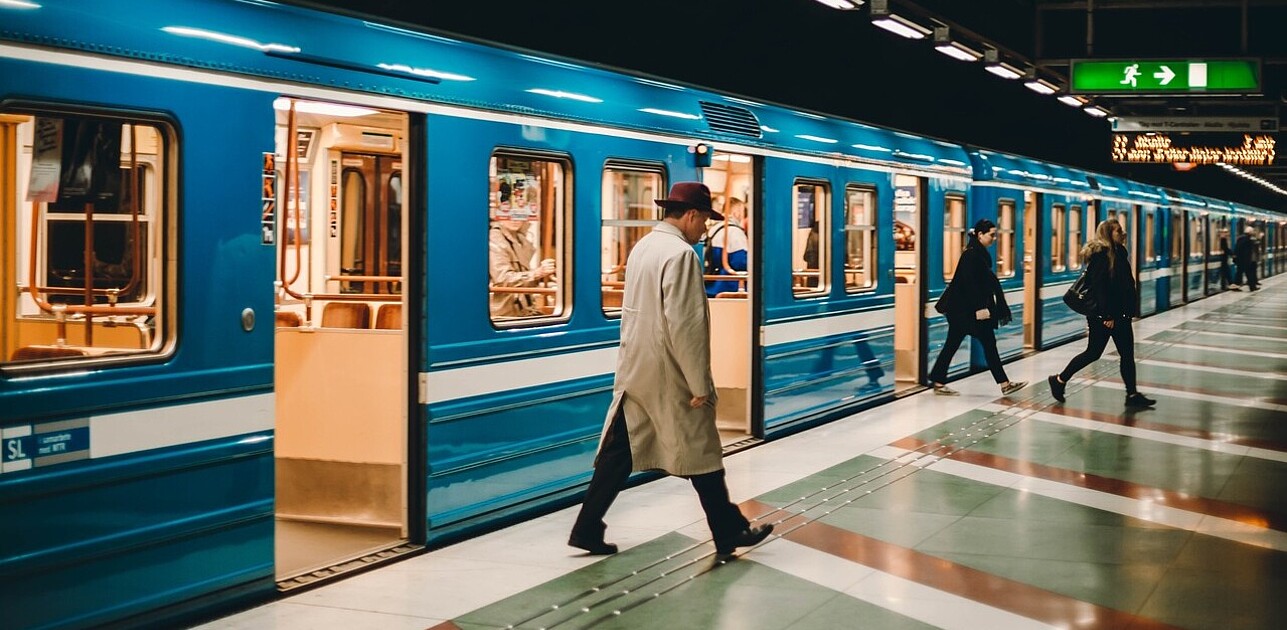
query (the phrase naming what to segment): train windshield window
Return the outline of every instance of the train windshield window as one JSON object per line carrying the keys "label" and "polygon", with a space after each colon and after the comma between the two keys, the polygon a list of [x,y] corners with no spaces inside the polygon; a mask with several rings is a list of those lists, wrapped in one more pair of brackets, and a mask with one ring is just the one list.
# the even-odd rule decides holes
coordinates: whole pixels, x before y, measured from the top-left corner
{"label": "train windshield window", "polygon": [[792,290],[796,297],[811,297],[825,293],[828,286],[829,251],[828,234],[830,200],[829,187],[825,182],[797,181],[793,187],[794,211],[789,218],[792,222]]}
{"label": "train windshield window", "polygon": [[945,199],[943,254],[943,265],[944,279],[950,281],[954,276],[955,270],[966,242],[966,206],[964,197],[949,194]]}
{"label": "train windshield window", "polygon": [[[1079,269],[1081,266],[1081,249],[1082,245],[1081,224],[1081,208],[1078,206],[1072,206],[1069,210],[1069,241],[1067,256],[1067,267],[1070,269]],[[1088,234],[1088,238],[1093,237]]]}
{"label": "train windshield window", "polygon": [[0,267],[0,277],[11,289],[0,295],[2,364],[23,365],[68,362],[161,352],[174,328],[168,301],[173,275],[164,252],[174,210],[171,161],[174,150],[170,128],[163,124],[114,116],[27,111],[0,113],[1,178],[16,184],[0,201],[10,256]]}
{"label": "train windshield window", "polygon": [[568,317],[570,309],[566,280],[571,278],[565,254],[571,249],[564,242],[567,208],[567,163],[560,159],[517,154],[497,153],[490,159],[489,225],[488,229],[490,314],[493,324],[506,325]]}
{"label": "train windshield window", "polygon": [[998,277],[1012,277],[1016,274],[1014,262],[1015,256],[1015,202],[1011,200],[1000,200],[998,210],[998,243],[996,252],[997,256],[996,268]]}
{"label": "train windshield window", "polygon": [[1050,258],[1052,271],[1063,271],[1065,267],[1065,242],[1063,237],[1066,227],[1065,207],[1060,204],[1054,204],[1052,208]]}
{"label": "train windshield window", "polygon": [[661,210],[654,200],[665,197],[667,189],[664,173],[660,167],[638,166],[610,163],[604,169],[602,181],[601,256],[601,285],[602,307],[605,314],[611,317],[620,316],[625,277],[625,268],[629,253],[637,242],[650,232],[661,218]]}
{"label": "train windshield window", "polygon": [[845,289],[849,293],[872,289],[876,286],[875,269],[877,254],[877,245],[875,221],[876,207],[876,190],[851,185],[846,188],[846,203],[844,232],[845,244]]}

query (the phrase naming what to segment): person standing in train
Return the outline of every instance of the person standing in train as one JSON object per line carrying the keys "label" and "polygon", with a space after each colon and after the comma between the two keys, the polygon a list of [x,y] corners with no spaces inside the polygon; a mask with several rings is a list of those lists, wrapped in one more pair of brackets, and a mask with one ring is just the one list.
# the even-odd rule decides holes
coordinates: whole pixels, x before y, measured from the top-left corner
{"label": "person standing in train", "polygon": [[[557,271],[553,259],[545,259],[533,267],[532,263],[536,255],[536,247],[528,237],[528,222],[516,220],[498,220],[493,222],[489,232],[489,279],[492,287],[536,287],[540,281],[553,277]],[[493,290],[490,294],[490,311],[493,318],[534,316],[543,314],[538,305],[541,301],[539,294]]]}
{"label": "person standing in train", "polygon": [[999,280],[993,271],[993,261],[987,250],[997,238],[997,226],[989,219],[980,219],[968,233],[968,242],[959,259],[952,280],[936,304],[936,310],[946,316],[949,328],[946,341],[929,375],[934,394],[956,396],[958,392],[946,386],[947,372],[953,356],[966,336],[971,336],[982,344],[987,365],[1004,396],[1026,387],[1026,382],[1008,380],[997,349],[994,330],[1000,325],[1008,324],[1011,319],[1011,312],[1005,300]]}
{"label": "person standing in train", "polygon": [[1145,396],[1137,390],[1132,319],[1138,316],[1137,284],[1130,264],[1129,254],[1124,245],[1126,238],[1125,231],[1115,219],[1109,219],[1098,224],[1095,236],[1082,250],[1082,257],[1087,260],[1086,279],[1092,304],[1092,313],[1087,315],[1088,335],[1088,346],[1083,352],[1072,358],[1061,373],[1048,376],[1048,381],[1053,397],[1061,403],[1065,401],[1066,384],[1075,373],[1099,359],[1111,336],[1120,358],[1120,373],[1126,389],[1125,405],[1129,408],[1142,408],[1154,405],[1156,401]]}
{"label": "person standing in train", "polygon": [[1224,290],[1231,287],[1235,290],[1238,290],[1236,284],[1231,285],[1231,277],[1230,258],[1232,254],[1229,241],[1229,231],[1226,229],[1221,229],[1219,233],[1218,253],[1219,259],[1219,277],[1221,289]]}
{"label": "person standing in train", "polygon": [[[745,202],[735,197],[730,197],[725,211],[726,221],[714,223],[706,232],[704,254],[706,258],[705,273],[712,275],[733,275],[747,270],[747,253],[749,242],[743,223],[745,216]],[[719,280],[707,282],[706,293],[708,297],[714,297],[721,293],[743,291],[738,280]]]}
{"label": "person standing in train", "polygon": [[1234,257],[1239,281],[1245,276],[1245,284],[1252,292],[1259,288],[1258,277],[1259,244],[1255,236],[1255,229],[1248,225],[1242,234],[1237,238],[1234,248]]}
{"label": "person standing in train", "polygon": [[693,247],[702,239],[708,219],[723,220],[723,216],[713,210],[709,188],[698,182],[680,182],[673,185],[667,199],[655,201],[664,208],[664,219],[634,246],[627,259],[619,351],[612,403],[608,410],[593,473],[584,501],[567,543],[597,556],[615,553],[618,546],[606,542],[604,516],[632,471],[661,471],[689,479],[698,494],[719,555],[730,555],[735,549],[760,543],[773,530],[771,523],[753,527],[729,497],[722,459],[722,446],[715,422],[716,393],[711,368],[709,312],[702,277],[702,265]]}

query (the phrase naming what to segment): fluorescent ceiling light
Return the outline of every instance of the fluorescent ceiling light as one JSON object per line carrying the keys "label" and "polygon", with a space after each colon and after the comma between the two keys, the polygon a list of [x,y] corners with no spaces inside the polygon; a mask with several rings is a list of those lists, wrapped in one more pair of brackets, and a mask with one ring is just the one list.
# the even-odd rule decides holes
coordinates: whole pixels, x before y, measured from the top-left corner
{"label": "fluorescent ceiling light", "polygon": [[41,8],[41,5],[36,3],[23,0],[0,0],[0,8],[27,9],[37,9]]}
{"label": "fluorescent ceiling light", "polygon": [[526,90],[526,92],[559,98],[573,100],[590,103],[603,103],[602,99],[586,95],[558,90],[553,90],[542,88],[533,88]]}
{"label": "fluorescent ceiling light", "polygon": [[878,17],[873,13],[872,24],[897,35],[910,39],[923,39],[930,35],[931,29],[906,18],[893,14],[888,14]]}
{"label": "fluorescent ceiling light", "polygon": [[981,58],[983,54],[955,41],[948,41],[936,45],[935,48],[939,52],[955,59],[967,62],[974,62]]}
{"label": "fluorescent ceiling light", "polygon": [[464,75],[446,72],[425,68],[417,68],[402,64],[395,64],[381,63],[376,66],[387,71],[402,72],[418,76],[443,80],[458,81],[474,81],[475,78]]}
{"label": "fluorescent ceiling light", "polygon": [[256,49],[265,52],[274,52],[297,53],[302,49],[298,47],[275,43],[263,43],[247,38],[201,29],[178,26],[168,26],[161,29],[165,32],[175,35],[209,40],[243,47]]}
{"label": "fluorescent ceiling light", "polygon": [[1040,94],[1046,95],[1053,94],[1058,91],[1058,87],[1042,79],[1033,79],[1026,82],[1024,85],[1029,89]]}
{"label": "fluorescent ceiling light", "polygon": [[1003,62],[989,64],[985,69],[989,72],[1005,79],[1012,80],[1020,78],[1024,75],[1022,71],[1014,66]]}
{"label": "fluorescent ceiling light", "polygon": [[1095,106],[1084,107],[1083,111],[1092,116],[1100,118],[1107,117],[1110,113],[1109,111],[1101,107]]}
{"label": "fluorescent ceiling light", "polygon": [[859,8],[863,4],[863,0],[815,0],[818,2],[832,8],[840,10],[851,10]]}
{"label": "fluorescent ceiling light", "polygon": [[658,115],[691,120],[697,120],[701,117],[693,114],[692,114],[652,108],[642,108],[637,111]]}
{"label": "fluorescent ceiling light", "polygon": [[[354,117],[365,116],[379,113],[378,110],[363,107],[321,102],[296,100],[295,105],[295,112],[324,115],[339,117]],[[278,97],[273,104],[274,109],[284,111],[289,110],[292,99],[285,97]]]}
{"label": "fluorescent ceiling light", "polygon": [[1087,99],[1080,97],[1069,95],[1061,95],[1057,100],[1067,105],[1074,107],[1081,107],[1087,103]]}
{"label": "fluorescent ceiling light", "polygon": [[838,140],[830,138],[810,135],[808,134],[797,134],[795,137],[802,139],[825,143],[829,144],[833,144],[838,142]]}

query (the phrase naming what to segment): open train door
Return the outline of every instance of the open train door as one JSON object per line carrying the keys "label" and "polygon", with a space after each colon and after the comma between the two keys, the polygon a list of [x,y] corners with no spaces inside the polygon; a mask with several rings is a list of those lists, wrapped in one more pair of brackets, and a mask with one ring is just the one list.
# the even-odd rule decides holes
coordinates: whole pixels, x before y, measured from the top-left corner
{"label": "open train door", "polygon": [[894,242],[895,380],[895,394],[920,386],[925,370],[924,350],[927,346],[924,307],[926,291],[924,284],[925,239],[925,205],[926,187],[924,178],[897,173],[893,176],[894,192],[894,211],[893,220]]}
{"label": "open train door", "polygon": [[1039,231],[1040,214],[1040,203],[1039,194],[1032,191],[1024,191],[1022,240],[1023,262],[1022,271],[1024,279],[1023,321],[1024,331],[1024,349],[1034,350],[1040,347],[1041,308],[1040,287],[1041,259]]}
{"label": "open train door", "polygon": [[275,499],[276,525],[275,564],[279,590],[288,590],[378,563],[417,548],[408,541],[423,541],[423,508],[413,510],[415,468],[413,397],[417,391],[408,367],[412,352],[408,304],[415,304],[412,278],[408,236],[420,228],[406,208],[424,207],[414,183],[424,117],[352,105],[281,97],[275,103],[276,153],[264,156],[263,183],[265,201],[263,239],[277,245],[275,360]]}

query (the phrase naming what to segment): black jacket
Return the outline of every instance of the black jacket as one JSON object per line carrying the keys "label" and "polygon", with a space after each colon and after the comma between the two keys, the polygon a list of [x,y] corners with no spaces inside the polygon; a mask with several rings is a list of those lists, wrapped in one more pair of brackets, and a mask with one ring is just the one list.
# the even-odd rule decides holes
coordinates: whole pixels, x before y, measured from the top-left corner
{"label": "black jacket", "polygon": [[950,322],[967,323],[975,320],[975,311],[987,308],[991,313],[990,322],[993,327],[1010,323],[1011,315],[998,279],[992,269],[992,258],[984,247],[972,242],[961,254],[953,279],[939,299],[935,307],[938,312],[944,314]]}
{"label": "black jacket", "polygon": [[1241,267],[1251,266],[1255,263],[1258,252],[1258,244],[1254,238],[1244,233],[1237,238],[1234,248],[1234,258],[1236,263]]}
{"label": "black jacket", "polygon": [[1086,267],[1087,281],[1096,305],[1093,315],[1101,319],[1129,318],[1139,316],[1137,288],[1127,249],[1119,245],[1113,245],[1115,253],[1115,265],[1110,269],[1108,249],[1101,249],[1090,254]]}

